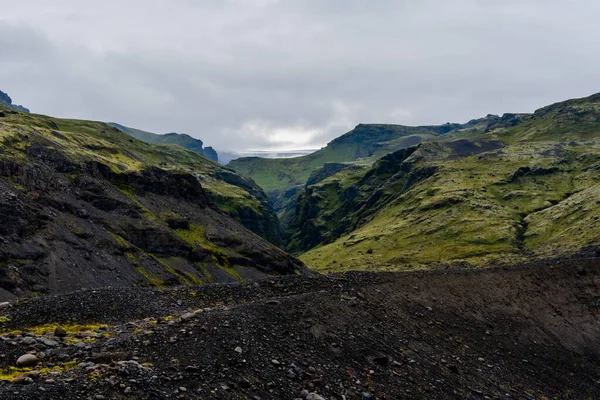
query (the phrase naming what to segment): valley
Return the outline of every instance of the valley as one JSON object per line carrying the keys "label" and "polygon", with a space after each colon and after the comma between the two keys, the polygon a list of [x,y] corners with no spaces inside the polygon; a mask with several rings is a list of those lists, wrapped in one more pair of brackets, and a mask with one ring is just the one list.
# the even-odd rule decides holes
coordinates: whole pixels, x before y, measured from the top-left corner
{"label": "valley", "polygon": [[555,398],[599,398],[598,298],[600,277],[600,94],[547,106],[531,114],[491,115],[462,124],[416,127],[362,124],[315,153],[287,159],[239,158],[225,167],[206,156],[202,141],[178,134],[160,135],[100,122],[56,118],[28,113],[0,103],[0,398],[5,399],[291,399],[316,400],[492,398],[542,399]]}
{"label": "valley", "polygon": [[235,160],[228,165],[241,174],[249,176],[265,189],[287,235],[286,248],[312,269],[322,272],[354,270],[402,270],[443,267],[451,262],[470,267],[576,255],[597,256],[600,252],[600,202],[599,192],[600,184],[600,95],[570,100],[542,108],[531,114],[506,114],[501,117],[491,115],[462,124],[415,127],[380,125],[360,125],[316,153],[290,160],[270,160],[251,158]]}

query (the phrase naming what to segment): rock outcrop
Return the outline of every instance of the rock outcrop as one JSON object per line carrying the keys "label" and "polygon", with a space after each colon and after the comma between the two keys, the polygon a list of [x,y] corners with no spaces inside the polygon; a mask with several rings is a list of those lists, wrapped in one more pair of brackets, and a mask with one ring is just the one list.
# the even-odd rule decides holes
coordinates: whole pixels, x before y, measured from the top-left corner
{"label": "rock outcrop", "polygon": [[30,110],[21,105],[17,105],[12,103],[12,100],[10,96],[6,93],[0,90],[0,104],[2,104],[16,111],[18,111],[28,113],[30,112]]}

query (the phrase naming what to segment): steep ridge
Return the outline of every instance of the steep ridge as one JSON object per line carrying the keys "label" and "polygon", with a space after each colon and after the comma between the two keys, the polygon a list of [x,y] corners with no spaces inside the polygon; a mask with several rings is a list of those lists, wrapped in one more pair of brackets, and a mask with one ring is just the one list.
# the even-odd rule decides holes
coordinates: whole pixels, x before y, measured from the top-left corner
{"label": "steep ridge", "polygon": [[58,119],[3,109],[0,119],[0,298],[67,291],[85,287],[145,285],[156,286],[231,281],[274,274],[293,274],[304,270],[302,264],[242,226],[224,211],[269,237],[277,239],[277,219],[270,213],[263,192],[250,181],[193,152],[174,146],[153,146],[134,139],[103,123]]}
{"label": "steep ridge", "polygon": [[[0,311],[0,387],[1,399],[52,399],[109,398],[164,399],[173,398],[206,399],[439,399],[511,398],[516,399],[599,399],[600,337],[598,297],[600,268],[597,260],[563,260],[531,265],[517,265],[473,271],[454,269],[405,273],[351,273],[326,276],[290,276],[249,283],[160,290],[139,288],[90,290],[8,305]],[[14,367],[17,358],[29,351],[37,355],[38,361],[24,369]]]}
{"label": "steep ridge", "polygon": [[202,154],[208,158],[216,162],[219,161],[217,152],[211,147],[203,147],[204,143],[200,140],[192,137],[186,134],[173,133],[161,134],[157,134],[140,130],[138,129],[127,127],[117,123],[111,122],[108,124],[135,138],[150,144],[169,144],[178,145],[189,150],[195,151]]}

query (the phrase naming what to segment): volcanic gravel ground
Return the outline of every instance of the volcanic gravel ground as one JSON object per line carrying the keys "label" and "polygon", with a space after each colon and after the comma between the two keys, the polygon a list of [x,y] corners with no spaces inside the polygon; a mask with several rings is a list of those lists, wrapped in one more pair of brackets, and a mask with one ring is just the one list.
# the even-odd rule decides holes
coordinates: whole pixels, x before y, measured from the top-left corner
{"label": "volcanic gravel ground", "polygon": [[[0,383],[0,399],[349,399],[460,399],[469,398],[540,399],[549,398],[600,399],[600,260],[559,261],[482,270],[452,270],[405,273],[352,273],[317,277],[294,276],[237,284],[169,289],[99,289],[21,301],[0,309],[4,322],[0,324],[0,368],[15,381]],[[24,353],[35,354],[39,361],[29,370],[9,370]],[[38,328],[53,322],[65,327],[67,332],[54,331],[54,326]],[[74,327],[87,324],[107,324],[82,328],[78,333]]]}

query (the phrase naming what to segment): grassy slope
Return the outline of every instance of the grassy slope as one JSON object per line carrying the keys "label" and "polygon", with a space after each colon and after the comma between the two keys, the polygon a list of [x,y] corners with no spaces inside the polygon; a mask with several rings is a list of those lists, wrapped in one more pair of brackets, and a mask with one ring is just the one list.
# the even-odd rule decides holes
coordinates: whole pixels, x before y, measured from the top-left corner
{"label": "grassy slope", "polygon": [[[367,191],[382,190],[388,194],[384,203],[379,203],[358,228],[330,244],[309,251],[300,257],[307,265],[321,271],[334,271],[352,269],[401,269],[434,264],[440,262],[466,261],[474,265],[483,265],[498,259],[505,261],[511,258],[545,257],[571,254],[585,247],[600,244],[599,202],[600,168],[600,96],[560,103],[538,110],[530,120],[511,128],[496,129],[484,135],[489,138],[501,139],[511,145],[501,150],[455,159],[440,151],[437,160],[431,146],[423,146],[418,153],[430,152],[415,165],[420,166],[434,165],[438,168],[435,174],[413,186],[409,191],[403,193],[398,181],[390,180],[378,188],[361,188]],[[339,178],[334,176],[312,187],[314,196],[323,197],[321,214],[310,223],[328,224],[327,213],[335,212],[336,194],[327,187]],[[546,168],[546,174],[533,173],[516,179],[510,179],[520,167]],[[466,131],[453,137],[472,136],[472,132]]]}
{"label": "grassy slope", "polygon": [[[166,170],[182,170],[196,174],[204,188],[220,210],[239,220],[240,210],[247,210],[258,215],[263,215],[267,220],[269,211],[265,206],[265,201],[257,198],[260,193],[253,193],[237,185],[228,183],[217,177],[221,173],[234,174],[225,168],[193,151],[172,145],[151,145],[129,136],[108,124],[90,121],[54,118],[35,114],[9,113],[0,123],[0,142],[13,135],[21,128],[29,129],[34,128],[74,160],[97,160],[110,166],[115,172],[136,171],[152,166],[157,166]],[[59,131],[60,137],[53,135],[51,131]],[[251,187],[253,182],[243,182]],[[7,107],[1,108],[8,111]]]}

